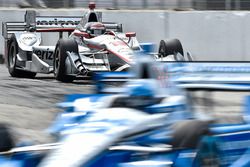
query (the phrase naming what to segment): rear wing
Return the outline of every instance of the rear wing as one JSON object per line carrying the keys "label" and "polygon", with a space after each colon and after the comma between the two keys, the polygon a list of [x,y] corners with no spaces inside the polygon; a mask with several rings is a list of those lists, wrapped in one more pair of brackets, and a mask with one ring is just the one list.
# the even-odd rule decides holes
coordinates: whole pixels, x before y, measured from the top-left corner
{"label": "rear wing", "polygon": [[26,11],[25,15],[24,22],[2,22],[2,36],[6,39],[10,38],[11,34],[18,32],[29,31],[30,31],[30,27],[35,27],[36,19],[36,12],[34,11],[29,11],[31,10],[27,11]]}
{"label": "rear wing", "polygon": [[35,11],[27,10],[24,17],[24,22],[3,22],[2,25],[2,36],[6,39],[10,38],[11,34],[18,32],[68,32],[72,32],[75,28],[80,22],[81,18],[80,16],[37,16]]}
{"label": "rear wing", "polygon": [[[3,22],[2,25],[2,36],[6,39],[10,38],[11,34],[18,32],[25,32],[23,31],[32,32],[72,32],[80,22],[82,18],[82,16],[37,16],[35,11],[29,10],[25,12],[24,22]],[[102,23],[106,26],[107,30],[111,30],[117,32],[122,32],[122,24],[118,23],[108,22],[104,22]],[[101,12],[96,12],[96,13],[100,18],[101,16]]]}
{"label": "rear wing", "polygon": [[22,31],[26,31],[28,30],[27,25],[25,22],[3,22],[2,25],[2,35],[5,39],[9,39],[11,35],[11,34]]}

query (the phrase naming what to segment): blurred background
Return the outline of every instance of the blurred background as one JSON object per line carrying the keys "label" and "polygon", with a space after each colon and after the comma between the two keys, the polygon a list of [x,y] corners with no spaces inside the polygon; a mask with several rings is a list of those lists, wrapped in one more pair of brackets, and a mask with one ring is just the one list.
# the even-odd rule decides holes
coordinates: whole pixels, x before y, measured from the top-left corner
{"label": "blurred background", "polygon": [[[108,9],[169,9],[184,10],[188,9],[201,10],[250,10],[250,0],[94,0],[98,5],[98,7]],[[25,8],[29,7],[42,8],[79,8],[86,7],[91,0],[10,0],[0,0],[0,7],[16,7]]]}

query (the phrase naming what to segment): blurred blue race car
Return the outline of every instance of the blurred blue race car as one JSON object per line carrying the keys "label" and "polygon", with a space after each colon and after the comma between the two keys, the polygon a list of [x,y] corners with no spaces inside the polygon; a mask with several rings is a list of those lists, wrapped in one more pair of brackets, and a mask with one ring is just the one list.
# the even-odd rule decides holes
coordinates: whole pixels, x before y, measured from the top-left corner
{"label": "blurred blue race car", "polygon": [[[59,142],[43,145],[22,147],[16,148],[2,152],[2,155],[13,155],[11,156],[2,156],[0,162],[2,166],[70,166],[120,166],[124,167],[133,166],[203,166],[249,166],[249,135],[250,125],[248,119],[238,124],[215,124],[213,119],[201,119],[195,115],[195,113],[189,103],[190,97],[184,89],[204,89],[208,88],[197,83],[194,78],[190,78],[184,82],[184,77],[187,77],[183,71],[183,65],[178,65],[166,74],[153,76],[152,71],[146,68],[156,68],[146,66],[150,64],[143,60],[139,66],[143,67],[135,73],[136,79],[125,84],[123,88],[118,89],[120,93],[114,92],[110,94],[95,94],[85,95],[79,94],[67,96],[65,101],[59,104],[64,110],[57,118],[50,128],[50,132],[57,136]],[[246,97],[246,103],[245,118],[249,118],[249,97]],[[243,83],[235,83],[230,89],[238,89]],[[214,91],[224,85],[220,82],[219,87],[214,87]],[[166,68],[167,67],[159,67],[159,71]],[[45,149],[45,153],[36,153]],[[244,86],[246,91],[247,85]]]}

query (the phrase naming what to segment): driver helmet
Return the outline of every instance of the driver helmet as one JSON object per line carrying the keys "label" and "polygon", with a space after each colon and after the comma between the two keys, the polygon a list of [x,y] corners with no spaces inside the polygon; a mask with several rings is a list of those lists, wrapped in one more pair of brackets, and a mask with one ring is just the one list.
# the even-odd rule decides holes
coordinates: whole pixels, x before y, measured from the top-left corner
{"label": "driver helmet", "polygon": [[106,28],[105,25],[100,22],[90,22],[88,23],[87,23],[85,27],[86,31],[90,36],[94,37],[104,34],[106,32]]}
{"label": "driver helmet", "polygon": [[129,96],[132,97],[146,97],[151,98],[155,96],[156,92],[156,90],[155,83],[148,79],[149,80],[139,80],[135,82],[132,82],[127,85],[127,91]]}

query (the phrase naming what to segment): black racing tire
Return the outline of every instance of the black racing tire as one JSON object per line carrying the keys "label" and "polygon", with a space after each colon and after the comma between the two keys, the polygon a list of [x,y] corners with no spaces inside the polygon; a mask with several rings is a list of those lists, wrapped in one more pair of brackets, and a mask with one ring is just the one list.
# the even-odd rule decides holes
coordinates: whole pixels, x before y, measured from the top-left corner
{"label": "black racing tire", "polygon": [[65,64],[68,55],[67,55],[66,51],[78,53],[78,45],[76,41],[72,39],[60,39],[57,44],[56,47],[54,54],[54,59],[53,63],[54,71],[54,75],[56,79],[57,80],[63,82],[72,82],[75,78],[75,76],[69,75],[66,74],[66,62]]}
{"label": "black racing tire", "polygon": [[0,152],[3,152],[8,151],[13,148],[14,148],[15,144],[14,139],[12,135],[10,130],[7,125],[3,124],[0,124]]}
{"label": "black racing tire", "polygon": [[173,55],[177,53],[180,53],[183,57],[184,55],[184,53],[182,45],[180,41],[181,40],[176,39],[173,39],[169,40],[161,40],[159,45],[159,49],[158,51],[159,57],[167,57],[169,55]]}
{"label": "black racing tire", "polygon": [[29,78],[34,78],[36,75],[36,73],[28,71],[21,70],[16,68],[17,57],[18,51],[18,44],[14,35],[10,38],[10,39],[8,43],[8,48],[7,61],[7,65],[9,73],[12,77]]}
{"label": "black racing tire", "polygon": [[184,120],[186,121],[181,121],[176,123],[172,126],[173,134],[173,138],[172,142],[173,148],[178,149],[193,149],[197,148],[203,136],[210,135],[209,128],[209,123],[208,121],[190,120]]}

